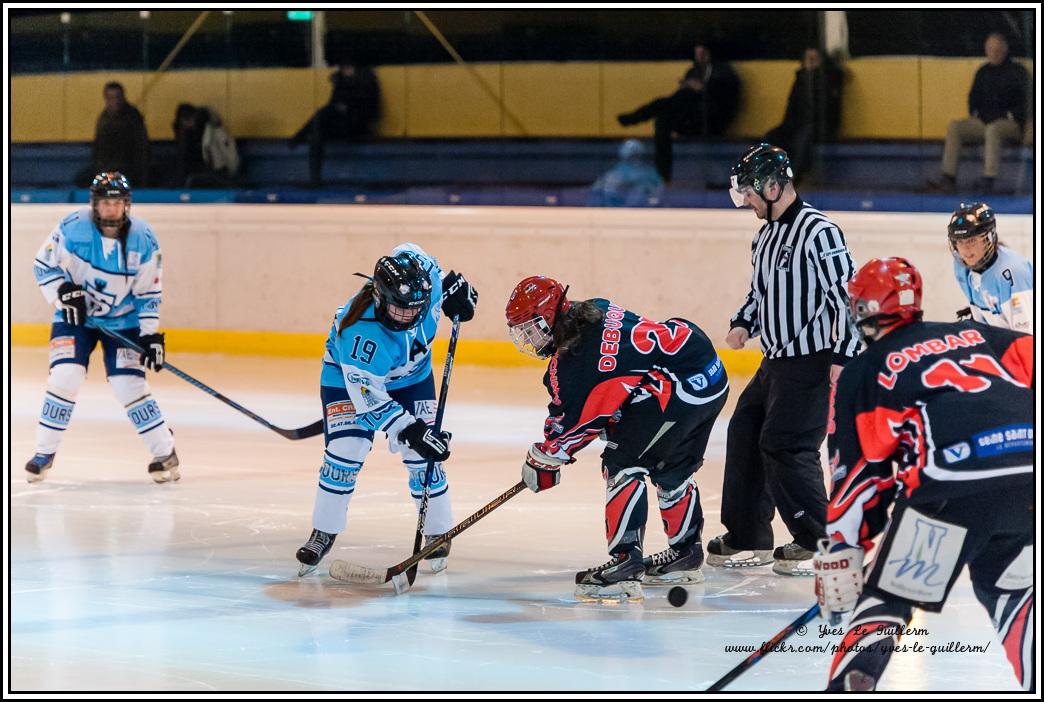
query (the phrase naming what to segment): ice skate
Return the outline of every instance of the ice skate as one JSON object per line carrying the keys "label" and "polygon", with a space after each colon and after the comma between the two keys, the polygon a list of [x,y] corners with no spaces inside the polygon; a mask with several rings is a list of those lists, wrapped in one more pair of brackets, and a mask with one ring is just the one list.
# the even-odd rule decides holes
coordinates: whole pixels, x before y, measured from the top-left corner
{"label": "ice skate", "polygon": [[164,457],[158,457],[148,465],[148,472],[150,476],[156,483],[175,482],[180,479],[180,473],[178,469],[179,461],[175,451],[172,449],[171,453]]}
{"label": "ice skate", "polygon": [[773,555],[774,561],[772,571],[777,574],[793,576],[811,576],[815,574],[812,566],[813,552],[800,546],[796,543],[791,542],[774,550]]}
{"label": "ice skate", "polygon": [[[436,574],[446,570],[448,563],[448,556],[450,552],[452,541],[450,540],[436,550],[424,559],[428,562],[432,573]],[[425,535],[425,548],[442,535]]]}
{"label": "ice skate", "polygon": [[670,546],[663,551],[645,558],[643,562],[645,573],[644,584],[652,586],[663,586],[702,583],[706,578],[701,570],[704,560],[702,544],[698,541],[677,550]]}
{"label": "ice skate", "polygon": [[577,573],[575,580],[575,595],[578,600],[613,603],[642,601],[644,597],[641,586],[645,571],[641,553],[637,548],[629,552],[615,554],[611,560],[598,567]]}
{"label": "ice skate", "polygon": [[336,538],[336,534],[331,534],[314,528],[308,540],[296,553],[297,560],[301,563],[298,574],[300,578],[315,571],[323,557],[329,552]]}
{"label": "ice skate", "polygon": [[716,537],[708,542],[706,563],[711,566],[728,568],[769,565],[773,563],[773,555],[770,549],[758,550],[741,550],[733,548],[726,543],[728,534]]}
{"label": "ice skate", "polygon": [[46,474],[53,464],[55,454],[49,454],[37,453],[29,460],[25,466],[27,482],[31,483],[43,481],[46,477]]}

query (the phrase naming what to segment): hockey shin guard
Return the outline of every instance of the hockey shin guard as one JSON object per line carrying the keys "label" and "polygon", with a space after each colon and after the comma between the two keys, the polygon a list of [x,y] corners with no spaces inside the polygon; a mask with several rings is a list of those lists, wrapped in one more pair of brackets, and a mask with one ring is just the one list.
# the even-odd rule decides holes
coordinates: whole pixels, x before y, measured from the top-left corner
{"label": "hockey shin guard", "polygon": [[86,375],[86,367],[73,363],[61,363],[52,367],[49,374],[47,387],[36,432],[36,453],[55,454],[64,432],[69,425],[77,396]]}
{"label": "hockey shin guard", "polygon": [[173,435],[165,423],[159,406],[151,396],[147,382],[143,377],[128,375],[114,375],[107,378],[116,398],[124,405],[128,417],[141,437],[153,457],[162,458],[170,455],[174,449]]}
{"label": "hockey shin guard", "polygon": [[1035,689],[1035,655],[1034,624],[1035,594],[1032,587],[1017,591],[1006,591],[995,588],[985,588],[973,583],[976,596],[989,613],[1000,638],[1007,658],[1022,689],[1027,691]]}
{"label": "hockey shin guard", "polygon": [[[450,497],[448,491],[448,481],[442,462],[436,462],[432,472],[429,496],[423,531],[423,535],[441,535],[454,526],[452,516]],[[409,475],[409,486],[412,497],[419,511],[423,496],[427,461],[421,458],[411,450],[403,460]]]}
{"label": "hockey shin guard", "polygon": [[846,633],[832,662],[827,691],[836,692],[873,690],[886,667],[897,643],[912,617],[912,606],[899,600],[884,600],[864,593],[854,611]]}
{"label": "hockey shin guard", "polygon": [[686,544],[699,539],[699,533],[703,523],[703,513],[694,474],[673,491],[657,486],[658,506],[669,545],[673,547],[682,544]]}
{"label": "hockey shin guard", "polygon": [[641,550],[648,509],[645,476],[649,474],[647,469],[636,467],[620,470],[610,477],[606,470],[607,484],[605,515],[608,552],[614,554],[636,548]]}

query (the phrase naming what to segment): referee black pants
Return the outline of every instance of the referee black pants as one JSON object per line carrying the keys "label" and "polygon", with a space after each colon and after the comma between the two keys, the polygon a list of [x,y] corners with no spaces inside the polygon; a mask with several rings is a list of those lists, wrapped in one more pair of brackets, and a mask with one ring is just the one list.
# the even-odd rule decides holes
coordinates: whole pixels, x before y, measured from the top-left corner
{"label": "referee black pants", "polygon": [[721,517],[728,532],[728,546],[742,550],[771,549],[774,545],[772,526],[773,513],[776,508],[797,544],[814,551],[817,540],[824,537],[827,500],[819,450],[825,437],[829,407],[829,375],[833,353],[829,349],[808,356],[776,359],[764,359],[756,374],[741,394],[728,428]]}

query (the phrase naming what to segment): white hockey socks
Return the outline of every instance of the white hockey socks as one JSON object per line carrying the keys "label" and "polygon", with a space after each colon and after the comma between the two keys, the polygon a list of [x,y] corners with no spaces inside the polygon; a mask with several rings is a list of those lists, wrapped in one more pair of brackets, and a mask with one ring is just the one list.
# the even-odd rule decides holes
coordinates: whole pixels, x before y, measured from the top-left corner
{"label": "white hockey socks", "polygon": [[127,375],[110,375],[108,381],[117,400],[124,405],[128,417],[141,437],[153,457],[162,458],[170,455],[174,449],[173,434],[166,425],[159,406],[151,396],[147,381],[142,377]]}
{"label": "white hockey socks", "polygon": [[77,396],[86,375],[86,367],[73,363],[61,363],[51,368],[48,378],[48,384],[36,433],[36,453],[51,454],[56,453],[64,432],[69,425]]}

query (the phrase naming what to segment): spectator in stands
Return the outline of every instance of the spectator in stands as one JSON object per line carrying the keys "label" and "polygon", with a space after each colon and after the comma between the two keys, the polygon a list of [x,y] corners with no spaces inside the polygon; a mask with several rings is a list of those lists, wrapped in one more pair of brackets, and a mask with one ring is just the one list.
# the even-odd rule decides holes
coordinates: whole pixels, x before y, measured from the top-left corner
{"label": "spectator in stands", "polygon": [[673,174],[672,138],[675,134],[706,139],[722,136],[738,111],[740,92],[740,80],[729,64],[723,61],[714,61],[709,48],[704,43],[696,43],[694,50],[694,63],[679,83],[679,87],[672,95],[656,99],[632,112],[618,115],[617,120],[623,126],[631,126],[654,118],[655,152],[656,169],[666,182],[670,182]]}
{"label": "spectator in stands", "polygon": [[211,108],[199,107],[186,103],[178,105],[173,126],[176,149],[176,166],[174,170],[173,187],[205,188],[210,187],[230,187],[235,185],[239,162],[235,141],[224,128],[217,112]]}
{"label": "spectator in stands", "polygon": [[783,122],[768,132],[762,140],[778,145],[786,151],[790,158],[796,182],[806,178],[811,169],[813,161],[813,149],[816,144],[832,142],[836,137],[840,124],[843,75],[836,65],[815,47],[805,48],[800,67],[797,71],[788,99]]}
{"label": "spectator in stands", "polygon": [[984,193],[991,193],[999,170],[1002,145],[1021,141],[1027,114],[1027,97],[1028,75],[1024,67],[1010,59],[1008,42],[1001,33],[992,33],[986,38],[984,51],[988,62],[980,67],[976,73],[968,99],[969,117],[951,122],[947,131],[940,179],[928,182],[930,189],[946,192],[955,190],[961,145],[984,143],[984,157],[983,176],[977,188]]}
{"label": "spectator in stands", "polygon": [[645,161],[646,149],[638,139],[629,139],[622,144],[619,150],[619,162],[596,181],[592,187],[587,203],[590,206],[615,207],[646,207],[658,205],[664,186],[663,180],[654,168]]}
{"label": "spectator in stands", "polygon": [[330,77],[333,87],[330,99],[298,132],[291,140],[291,148],[308,141],[310,147],[309,156],[310,178],[313,187],[321,186],[321,174],[325,143],[329,140],[353,140],[371,135],[380,116],[380,92],[375,73],[369,67],[349,62],[338,65]]}
{"label": "spectator in stands", "polygon": [[119,171],[127,178],[132,187],[139,188],[145,185],[148,167],[149,145],[145,124],[140,112],[126,101],[122,84],[114,81],[106,84],[103,90],[105,107],[97,120],[91,162],[78,177],[78,185],[87,186],[98,172]]}

